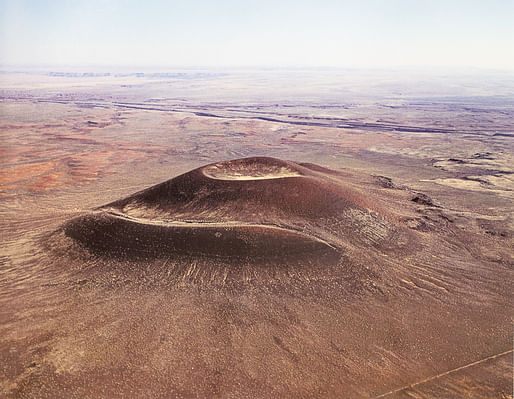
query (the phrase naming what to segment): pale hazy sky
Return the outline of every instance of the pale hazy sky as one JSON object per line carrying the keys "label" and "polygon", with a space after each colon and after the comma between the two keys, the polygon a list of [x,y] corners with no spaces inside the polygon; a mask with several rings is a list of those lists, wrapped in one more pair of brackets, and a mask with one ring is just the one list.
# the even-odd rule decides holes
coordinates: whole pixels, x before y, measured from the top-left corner
{"label": "pale hazy sky", "polygon": [[307,66],[350,67],[435,66],[493,68],[514,70],[514,0],[272,0],[193,0],[171,1],[135,0],[0,0],[0,64],[54,65],[199,66],[267,66],[274,67]]}

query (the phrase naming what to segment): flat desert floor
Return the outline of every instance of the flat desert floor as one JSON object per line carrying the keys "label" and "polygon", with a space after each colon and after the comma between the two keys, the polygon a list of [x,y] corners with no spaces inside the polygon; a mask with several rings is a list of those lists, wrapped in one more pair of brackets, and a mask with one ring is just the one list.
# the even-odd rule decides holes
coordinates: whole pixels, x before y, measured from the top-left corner
{"label": "flat desert floor", "polygon": [[0,72],[0,396],[8,398],[246,397],[337,398],[512,398],[512,283],[514,279],[514,75],[506,73],[424,74],[405,71],[265,70],[85,73],[81,71],[51,71]]}

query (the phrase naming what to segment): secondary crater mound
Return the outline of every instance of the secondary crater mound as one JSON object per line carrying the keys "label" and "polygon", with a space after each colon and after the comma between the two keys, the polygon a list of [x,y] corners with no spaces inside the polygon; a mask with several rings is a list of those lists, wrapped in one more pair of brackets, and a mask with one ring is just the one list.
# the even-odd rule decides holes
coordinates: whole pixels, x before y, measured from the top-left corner
{"label": "secondary crater mound", "polygon": [[179,223],[136,220],[107,212],[83,216],[73,220],[64,227],[65,234],[96,255],[120,259],[145,259],[168,258],[174,255],[184,255],[215,258],[229,260],[264,262],[271,261],[275,262],[300,260],[306,256],[317,256],[336,255],[335,249],[322,240],[300,232],[275,226],[240,223]]}

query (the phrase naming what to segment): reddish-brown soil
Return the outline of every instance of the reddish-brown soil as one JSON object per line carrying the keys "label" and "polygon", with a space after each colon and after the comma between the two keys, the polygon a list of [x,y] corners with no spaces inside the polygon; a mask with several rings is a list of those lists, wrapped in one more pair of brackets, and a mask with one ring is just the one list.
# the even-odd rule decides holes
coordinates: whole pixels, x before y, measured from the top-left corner
{"label": "reddish-brown soil", "polygon": [[325,71],[321,74],[268,72],[257,76],[245,73],[182,80],[127,77],[87,78],[3,74],[0,120],[1,159],[0,184],[0,397],[13,398],[203,398],[207,397],[290,398],[512,398],[512,289],[514,257],[512,91],[505,77],[454,81],[445,77],[414,85],[393,76],[382,86],[383,77],[359,79]]}

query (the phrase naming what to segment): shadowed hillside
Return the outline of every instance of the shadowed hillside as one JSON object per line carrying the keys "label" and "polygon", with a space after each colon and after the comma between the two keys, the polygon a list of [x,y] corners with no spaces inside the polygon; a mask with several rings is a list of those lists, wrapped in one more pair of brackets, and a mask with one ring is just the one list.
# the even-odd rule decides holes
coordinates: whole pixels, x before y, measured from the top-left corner
{"label": "shadowed hillside", "polygon": [[[258,275],[271,270],[302,269],[308,274],[317,273],[325,267],[346,269],[357,262],[349,256],[352,249],[361,248],[361,259],[373,255],[377,249],[394,248],[400,251],[411,251],[405,247],[411,234],[403,227],[391,224],[392,214],[384,211],[379,204],[344,180],[344,176],[320,167],[309,165],[305,166],[272,158],[249,158],[207,165],[127,197],[100,207],[88,214],[75,218],[64,225],[63,230],[66,239],[71,238],[80,248],[105,261],[100,269],[120,269],[126,272],[123,262],[136,262],[183,259],[178,263],[198,262],[203,277],[210,281],[220,268],[227,269],[231,278],[242,278],[237,272],[244,265],[247,274]],[[188,268],[176,267],[167,276],[187,273]]]}

